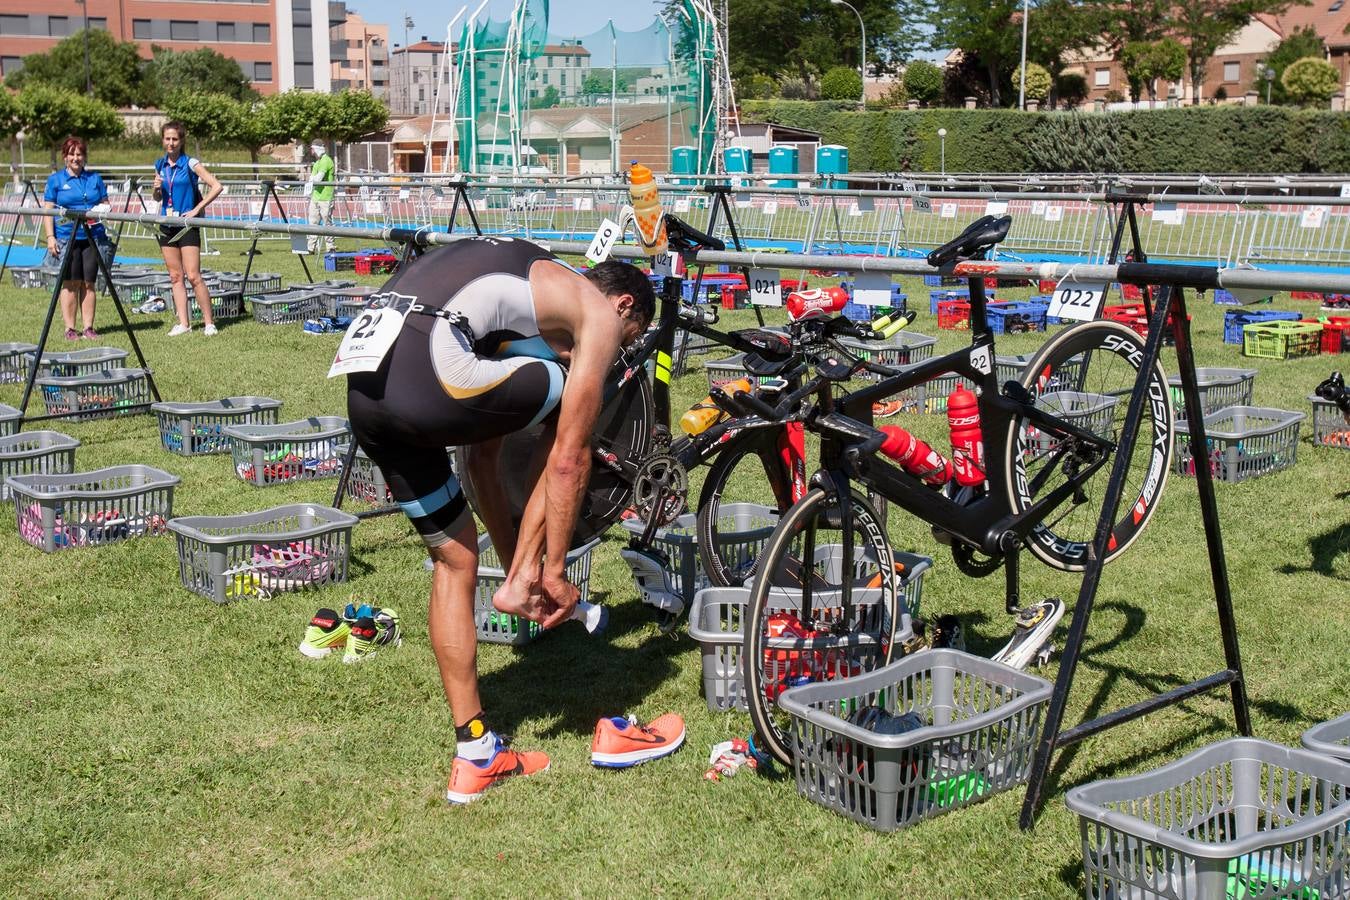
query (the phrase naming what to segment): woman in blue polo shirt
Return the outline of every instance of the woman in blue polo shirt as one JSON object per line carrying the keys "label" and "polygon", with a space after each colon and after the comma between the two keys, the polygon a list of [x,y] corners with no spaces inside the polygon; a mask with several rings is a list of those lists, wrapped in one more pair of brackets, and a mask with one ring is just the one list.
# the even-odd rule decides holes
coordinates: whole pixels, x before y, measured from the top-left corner
{"label": "woman in blue polo shirt", "polygon": [[[107,240],[103,224],[89,221],[94,241],[90,241],[86,232],[82,228],[71,250],[72,256],[69,274],[62,284],[60,306],[66,329],[66,340],[93,339],[99,336],[93,327],[96,301],[95,287],[98,275],[98,254]],[[88,210],[108,201],[108,193],[101,176],[86,169],[87,145],[83,139],[70,135],[62,144],[60,152],[66,166],[49,176],[44,190],[44,206],[50,208],[58,207],[76,210]],[[44,218],[48,253],[58,258],[74,235],[76,224],[66,219]],[[76,327],[77,297],[83,326],[82,334]]]}
{"label": "woman in blue polo shirt", "polygon": [[[185,153],[186,130],[180,122],[169,122],[162,127],[161,133],[165,156],[156,161],[152,196],[160,205],[159,214],[165,216],[197,217],[224,189],[203,164]],[[218,333],[213,321],[210,296],[200,270],[200,229],[162,225],[158,239],[170,278],[175,310],[178,321],[168,332],[170,337],[190,333],[191,323],[185,280],[190,282],[204,321],[203,334],[209,336]],[[199,181],[208,187],[205,196],[200,192]]]}

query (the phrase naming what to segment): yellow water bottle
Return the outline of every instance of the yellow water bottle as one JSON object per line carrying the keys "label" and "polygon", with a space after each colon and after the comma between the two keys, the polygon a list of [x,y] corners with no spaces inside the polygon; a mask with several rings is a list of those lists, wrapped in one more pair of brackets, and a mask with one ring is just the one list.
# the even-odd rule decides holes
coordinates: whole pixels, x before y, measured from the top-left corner
{"label": "yellow water bottle", "polygon": [[[689,436],[695,436],[705,431],[726,415],[724,411],[717,406],[710,395],[693,406],[681,417],[680,427]],[[720,388],[729,396],[734,397],[737,391],[751,392],[754,386],[749,378],[742,378],[723,385]]]}
{"label": "yellow water bottle", "polygon": [[657,187],[651,170],[633,160],[631,166],[629,176],[631,202],[635,213],[637,235],[645,255],[653,256],[667,252],[667,236]]}

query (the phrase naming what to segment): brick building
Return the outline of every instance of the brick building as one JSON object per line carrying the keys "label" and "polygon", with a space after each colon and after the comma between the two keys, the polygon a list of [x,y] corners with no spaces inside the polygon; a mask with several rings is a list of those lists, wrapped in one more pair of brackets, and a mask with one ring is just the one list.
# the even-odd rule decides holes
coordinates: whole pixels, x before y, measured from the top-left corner
{"label": "brick building", "polygon": [[[257,90],[265,94],[299,87],[327,92],[331,85],[330,44],[330,5],[328,0],[238,0],[87,0],[89,26],[109,31],[117,40],[138,42],[142,57],[150,59],[152,43],[183,52],[206,46],[236,60]],[[85,6],[76,0],[5,0],[0,6],[0,68],[5,74],[20,67],[23,56],[48,50],[63,38],[80,32],[84,24]],[[333,4],[340,11],[339,23],[345,18],[345,6]]]}
{"label": "brick building", "polygon": [[[347,10],[343,21],[330,29],[331,83],[334,90],[348,88],[369,90],[376,98],[386,98],[389,90],[389,25],[366,22],[358,13]],[[332,6],[345,8],[345,4],[336,3]]]}

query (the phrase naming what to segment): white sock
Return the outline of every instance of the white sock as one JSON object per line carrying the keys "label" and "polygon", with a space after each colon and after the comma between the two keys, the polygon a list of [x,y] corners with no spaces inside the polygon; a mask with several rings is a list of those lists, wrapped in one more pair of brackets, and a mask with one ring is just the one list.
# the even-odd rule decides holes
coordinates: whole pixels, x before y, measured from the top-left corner
{"label": "white sock", "polygon": [[457,757],[477,762],[491,758],[495,750],[497,740],[494,731],[488,730],[483,736],[476,740],[466,741],[462,740],[458,742],[456,753]]}

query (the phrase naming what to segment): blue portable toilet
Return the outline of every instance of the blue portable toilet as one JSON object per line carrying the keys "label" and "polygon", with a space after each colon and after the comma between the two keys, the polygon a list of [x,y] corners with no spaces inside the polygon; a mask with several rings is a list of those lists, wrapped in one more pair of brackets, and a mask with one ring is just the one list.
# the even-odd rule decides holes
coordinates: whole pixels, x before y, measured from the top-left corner
{"label": "blue portable toilet", "polygon": [[[676,176],[683,175],[697,175],[697,148],[690,146],[676,146],[671,149],[671,173]],[[682,185],[695,184],[695,179],[676,177],[674,183]]]}
{"label": "blue portable toilet", "polygon": [[[848,148],[840,145],[821,145],[816,152],[816,170],[818,174],[827,175],[848,174]],[[826,179],[822,185],[827,188],[845,188],[847,183],[835,179]]]}
{"label": "blue portable toilet", "polygon": [[742,146],[732,146],[724,149],[723,154],[725,170],[728,174],[750,174],[752,170],[752,156],[750,148]]}
{"label": "blue portable toilet", "polygon": [[[773,174],[797,174],[799,170],[799,148],[795,145],[774,145],[768,153],[769,172]],[[781,188],[796,188],[799,184],[794,180],[781,179],[770,182],[770,186]]]}

